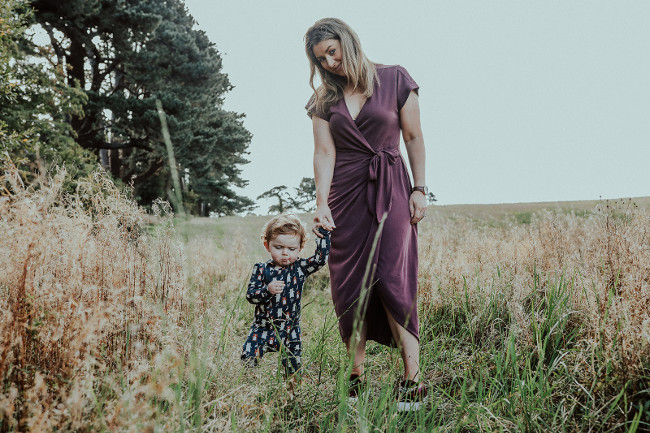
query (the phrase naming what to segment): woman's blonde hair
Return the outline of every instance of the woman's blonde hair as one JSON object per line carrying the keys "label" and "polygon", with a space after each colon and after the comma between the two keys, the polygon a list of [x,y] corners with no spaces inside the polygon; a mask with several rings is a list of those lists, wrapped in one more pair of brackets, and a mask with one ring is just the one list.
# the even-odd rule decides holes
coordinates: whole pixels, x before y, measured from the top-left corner
{"label": "woman's blonde hair", "polygon": [[[360,89],[366,98],[372,97],[374,82],[378,80],[375,64],[368,59],[362,49],[359,38],[352,28],[341,20],[334,18],[325,18],[318,21],[308,29],[305,35],[305,47],[307,56],[310,61],[310,85],[314,91],[314,95],[308,107],[309,112],[324,113],[335,103],[343,97],[345,87],[349,84],[355,89]],[[338,76],[325,70],[314,54],[313,47],[322,41],[336,38],[340,42],[342,54],[342,67],[346,77]],[[317,70],[322,83],[317,90],[314,85],[314,77]]]}
{"label": "woman's blonde hair", "polygon": [[289,214],[281,214],[283,215],[278,215],[269,220],[262,229],[261,238],[263,242],[270,242],[279,235],[284,234],[293,234],[300,237],[300,249],[303,248],[307,240],[307,234],[304,226],[300,220],[295,215]]}

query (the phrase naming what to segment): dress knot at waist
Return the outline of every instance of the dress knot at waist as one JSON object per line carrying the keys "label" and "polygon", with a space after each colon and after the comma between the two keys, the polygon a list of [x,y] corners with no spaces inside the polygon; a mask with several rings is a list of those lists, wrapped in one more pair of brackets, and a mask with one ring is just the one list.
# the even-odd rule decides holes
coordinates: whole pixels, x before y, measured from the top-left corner
{"label": "dress knot at waist", "polygon": [[397,158],[401,157],[398,147],[393,148],[377,149],[371,160],[369,166],[368,203],[370,209],[375,211],[376,222],[380,222],[390,210],[392,202],[391,196],[392,178],[390,166],[394,165]]}

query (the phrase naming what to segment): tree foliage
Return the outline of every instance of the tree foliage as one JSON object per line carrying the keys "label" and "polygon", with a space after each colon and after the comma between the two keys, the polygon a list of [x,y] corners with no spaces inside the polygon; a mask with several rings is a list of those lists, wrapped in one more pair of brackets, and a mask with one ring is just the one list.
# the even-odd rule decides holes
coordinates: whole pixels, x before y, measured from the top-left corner
{"label": "tree foliage", "polygon": [[72,88],[82,89],[87,97],[82,109],[68,114],[69,124],[76,135],[76,141],[85,149],[93,151],[115,178],[133,184],[135,197],[143,204],[149,204],[159,197],[169,197],[173,190],[169,162],[155,105],[156,98],[161,101],[168,120],[170,136],[174,147],[186,207],[201,215],[213,213],[226,214],[251,208],[252,201],[233,192],[233,187],[244,187],[247,183],[240,176],[251,135],[242,125],[243,115],[223,110],[223,97],[232,87],[222,68],[221,56],[205,33],[194,28],[195,23],[181,0],[154,1],[147,0],[32,0],[35,20],[49,36],[49,45],[43,48],[43,57],[58,70],[63,71],[65,83]]}
{"label": "tree foliage", "polygon": [[71,116],[83,116],[82,106],[87,100],[85,93],[78,88],[66,85],[62,69],[51,64],[36,61],[41,55],[40,49],[33,41],[33,35],[26,30],[32,16],[24,1],[10,0],[0,3],[0,143],[3,160],[9,159],[17,164],[24,181],[29,182],[42,170],[53,164],[63,164],[67,166],[67,171],[74,177],[87,174],[95,168],[94,159],[90,153],[83,150],[74,139],[74,133],[68,121]]}
{"label": "tree foliage", "polygon": [[269,213],[283,213],[288,211],[295,210],[306,212],[311,212],[315,210],[316,190],[314,178],[310,178],[304,177],[301,181],[298,187],[294,188],[294,196],[290,193],[285,185],[276,186],[258,196],[257,199],[269,199],[275,198],[278,202],[270,206],[268,210]]}
{"label": "tree foliage", "polygon": [[294,199],[290,195],[285,185],[281,185],[272,188],[258,196],[257,199],[266,199],[275,198],[277,201],[277,203],[270,206],[268,210],[269,213],[277,213],[281,214],[293,208],[294,206]]}
{"label": "tree foliage", "polygon": [[310,178],[304,177],[297,188],[295,188],[295,194],[296,196],[294,200],[296,208],[301,210],[305,212],[311,212],[315,210],[316,206],[316,187],[314,178]]}

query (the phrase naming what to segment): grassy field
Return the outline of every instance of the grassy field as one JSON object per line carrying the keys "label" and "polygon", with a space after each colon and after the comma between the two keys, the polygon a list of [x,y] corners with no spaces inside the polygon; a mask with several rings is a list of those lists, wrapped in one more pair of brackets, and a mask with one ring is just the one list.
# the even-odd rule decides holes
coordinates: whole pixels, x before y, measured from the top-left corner
{"label": "grassy field", "polygon": [[366,365],[372,393],[353,407],[343,398],[349,361],[339,338],[325,269],[308,280],[303,300],[304,377],[293,399],[280,373],[278,354],[267,354],[259,368],[243,369],[238,357],[254,311],[243,297],[253,262],[267,259],[258,237],[266,216],[173,220],[165,203],[157,205],[155,218],[146,215],[102,176],[80,183],[77,196],[65,195],[60,176],[36,191],[26,190],[16,181],[0,203],[0,265],[4,271],[0,277],[0,376],[0,431],[149,431],[292,431],[589,432],[650,431],[650,198],[615,201],[472,206],[433,206],[420,227],[420,316],[423,377],[431,387],[432,401],[428,409],[414,414],[398,414],[391,393],[402,369],[397,351],[370,343]]}

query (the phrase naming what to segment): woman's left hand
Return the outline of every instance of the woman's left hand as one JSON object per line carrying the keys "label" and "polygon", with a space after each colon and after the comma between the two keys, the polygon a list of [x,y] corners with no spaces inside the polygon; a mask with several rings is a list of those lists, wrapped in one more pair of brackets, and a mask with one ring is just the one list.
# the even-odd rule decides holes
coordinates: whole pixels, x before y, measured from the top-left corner
{"label": "woman's left hand", "polygon": [[424,193],[419,191],[415,191],[411,193],[409,201],[409,205],[411,220],[410,219],[411,224],[416,224],[426,216],[427,202],[427,198]]}

